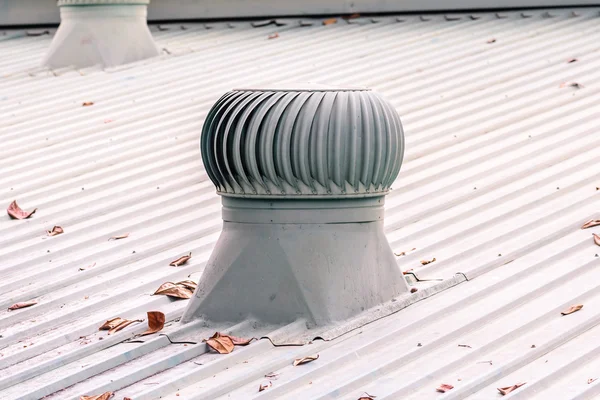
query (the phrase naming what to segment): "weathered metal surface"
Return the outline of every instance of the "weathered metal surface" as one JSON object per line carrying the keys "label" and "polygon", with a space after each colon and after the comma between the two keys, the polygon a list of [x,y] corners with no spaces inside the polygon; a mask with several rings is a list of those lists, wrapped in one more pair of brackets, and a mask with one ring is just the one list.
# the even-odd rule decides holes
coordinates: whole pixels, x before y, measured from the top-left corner
{"label": "weathered metal surface", "polygon": [[[598,81],[600,60],[598,8],[452,15],[362,18],[325,25],[313,19],[254,27],[248,22],[151,26],[163,57],[104,71],[98,68],[50,70],[36,68],[50,42],[50,35],[33,36],[10,30],[0,37],[0,75],[0,203],[7,205],[15,198],[24,209],[39,208],[32,218],[20,222],[0,217],[0,301],[5,308],[16,302],[37,299],[38,305],[0,314],[0,386],[3,398],[71,398],[116,389],[118,399],[189,398],[357,398],[365,391],[380,399],[437,397],[436,388],[443,383],[455,386],[444,397],[489,399],[499,395],[496,388],[527,382],[511,395],[517,398],[584,399],[600,393],[598,342],[600,315],[600,249],[591,240],[596,228],[579,229],[586,220],[597,217],[600,181],[597,126],[600,121]],[[199,344],[171,344],[166,336],[150,336],[142,343],[120,343],[145,328],[145,322],[109,336],[97,327],[111,317],[143,318],[148,310],[161,310],[171,322],[180,316],[187,302],[151,295],[162,282],[198,278],[221,230],[219,199],[199,160],[197,139],[207,111],[223,92],[238,87],[267,85],[277,81],[316,81],[369,86],[385,95],[401,114],[406,137],[406,154],[400,175],[386,201],[386,234],[404,270],[412,269],[420,279],[446,279],[419,283],[417,295],[426,291],[423,285],[443,285],[447,289],[335,340],[296,347],[273,347],[268,340],[259,340],[228,355],[208,353],[203,340],[227,325],[183,332],[167,327],[171,339],[184,338]],[[250,321],[228,328],[239,336],[290,335],[305,327],[290,325],[273,332]],[[272,387],[259,393],[258,388],[270,371],[279,374]],[[169,262],[192,250],[193,258],[182,267],[169,267]],[[293,359],[318,353],[319,360],[293,368]],[[50,238],[44,233],[57,224],[65,233]],[[582,310],[563,317],[560,312],[578,303]],[[129,232],[129,238],[110,242],[109,237]]]}

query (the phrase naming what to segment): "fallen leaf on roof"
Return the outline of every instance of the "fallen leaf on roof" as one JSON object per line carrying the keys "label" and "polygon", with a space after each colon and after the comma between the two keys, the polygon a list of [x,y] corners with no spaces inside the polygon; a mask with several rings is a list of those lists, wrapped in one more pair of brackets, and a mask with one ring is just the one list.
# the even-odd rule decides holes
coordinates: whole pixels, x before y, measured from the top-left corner
{"label": "fallen leaf on roof", "polygon": [[82,105],[84,107],[90,106],[94,105],[94,102],[83,102]]}
{"label": "fallen leaf on roof", "polygon": [[98,395],[88,396],[82,395],[84,396],[80,396],[80,400],[107,400],[111,398],[114,394],[113,392],[105,392],[105,393]]}
{"label": "fallen leaf on roof", "polygon": [[335,24],[337,23],[337,19],[335,18],[331,18],[323,20],[323,25],[328,25]]}
{"label": "fallen leaf on roof", "polygon": [[64,233],[64,231],[62,227],[58,226],[54,226],[51,230],[47,231],[48,236],[55,236]]}
{"label": "fallen leaf on roof", "polygon": [[591,219],[583,224],[581,228],[581,229],[585,229],[596,226],[600,225],[600,220],[598,219]]}
{"label": "fallen leaf on roof", "polygon": [[578,59],[576,58],[572,58],[568,60],[567,63],[573,63],[578,61]]}
{"label": "fallen leaf on roof", "polygon": [[360,14],[358,13],[352,13],[354,14],[342,16],[343,19],[348,20],[355,19],[360,17]]}
{"label": "fallen leaf on roof", "polygon": [[172,266],[176,266],[175,267],[185,264],[192,257],[192,253],[190,252],[189,254],[181,257],[173,261],[168,265]]}
{"label": "fallen leaf on roof", "polygon": [[422,260],[419,262],[423,265],[426,265],[432,263],[436,261],[436,260],[435,256],[432,260]]}
{"label": "fallen leaf on roof", "polygon": [[14,304],[9,307],[8,308],[9,311],[15,310],[23,308],[26,308],[34,305],[37,304],[37,301],[33,300],[25,302],[19,302]]}
{"label": "fallen leaf on roof", "polygon": [[127,238],[129,235],[129,233],[125,233],[125,234],[118,235],[110,237],[108,240],[117,240]]}
{"label": "fallen leaf on roof", "polygon": [[559,87],[562,88],[569,87],[573,87],[577,89],[580,89],[584,87],[582,84],[575,82],[562,82]]}
{"label": "fallen leaf on roof", "polygon": [[94,267],[96,264],[95,262],[91,264],[84,268],[79,268],[79,271],[83,271],[90,268]]}
{"label": "fallen leaf on roof", "polygon": [[267,389],[272,386],[272,383],[270,381],[267,383],[261,383],[259,386],[259,392],[261,392]]}
{"label": "fallen leaf on roof", "polygon": [[588,384],[590,384],[597,380],[597,378],[589,378],[587,381]]}
{"label": "fallen leaf on roof", "polygon": [[271,372],[264,375],[267,378],[276,379],[278,378],[278,374],[273,372]]}
{"label": "fallen leaf on roof", "polygon": [[473,348],[469,345],[463,344],[459,344],[458,347]]}
{"label": "fallen leaf on roof", "polygon": [[414,293],[418,291],[418,288],[414,287],[410,289],[410,293]]}
{"label": "fallen leaf on roof", "polygon": [[496,389],[503,395],[504,395],[508,394],[522,386],[526,384],[526,382],[521,382],[523,383],[518,383],[514,385],[506,387],[498,388]]}
{"label": "fallen leaf on roof", "polygon": [[206,340],[206,344],[211,348],[220,354],[228,354],[232,352],[234,348],[234,344],[232,340],[227,336],[221,336],[217,331],[210,339]]}
{"label": "fallen leaf on roof", "polygon": [[155,333],[163,329],[165,322],[165,314],[159,311],[147,311],[149,329],[140,334],[143,336]]}
{"label": "fallen leaf on roof", "polygon": [[377,396],[369,394],[370,393],[364,392],[362,396],[357,399],[360,400],[372,400],[376,398]]}
{"label": "fallen leaf on roof", "polygon": [[193,292],[196,287],[196,283],[189,281],[185,281],[176,283],[168,282],[163,283],[156,291],[153,295],[166,295],[172,297],[184,299],[189,299],[193,296]]}
{"label": "fallen leaf on roof", "polygon": [[566,310],[560,313],[563,315],[568,315],[578,311],[583,308],[583,305],[574,305],[570,307]]}
{"label": "fallen leaf on roof", "polygon": [[108,330],[109,335],[119,331],[123,329],[133,323],[138,322],[142,322],[142,320],[129,320],[118,317],[111,319],[106,321],[98,330]]}
{"label": "fallen leaf on roof", "polygon": [[444,393],[454,388],[454,386],[447,384],[442,384],[435,390],[442,393]]}
{"label": "fallen leaf on roof", "polygon": [[399,253],[393,253],[397,256],[404,256],[409,252],[411,252],[417,249],[415,248],[413,248],[409,251],[403,251]]}
{"label": "fallen leaf on roof", "polygon": [[37,208],[30,212],[25,211],[20,208],[15,200],[11,203],[7,209],[7,212],[11,219],[27,219],[37,211]]}
{"label": "fallen leaf on roof", "polygon": [[274,39],[279,37],[279,35],[276,31],[275,33],[269,35],[268,38],[269,39]]}
{"label": "fallen leaf on roof", "polygon": [[599,246],[600,246],[600,236],[596,235],[598,234],[593,233],[593,239],[595,244]]}
{"label": "fallen leaf on roof", "polygon": [[497,40],[493,38],[493,39],[488,40],[487,43],[490,44],[497,42],[495,41]]}
{"label": "fallen leaf on roof", "polygon": [[318,359],[319,357],[318,353],[316,356],[310,356],[304,357],[297,359],[294,360],[293,365],[294,366],[296,366],[312,362],[313,361]]}

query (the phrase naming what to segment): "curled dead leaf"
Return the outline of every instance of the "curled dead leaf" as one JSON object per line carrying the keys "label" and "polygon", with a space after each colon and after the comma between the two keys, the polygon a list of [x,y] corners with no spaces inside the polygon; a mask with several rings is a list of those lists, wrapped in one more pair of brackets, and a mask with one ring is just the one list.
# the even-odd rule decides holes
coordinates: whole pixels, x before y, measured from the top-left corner
{"label": "curled dead leaf", "polygon": [[126,238],[129,236],[129,233],[125,233],[125,234],[118,235],[110,237],[108,240],[118,240]]}
{"label": "curled dead leaf", "polygon": [[195,290],[196,284],[190,281],[177,282],[179,283],[166,282],[161,285],[156,291],[153,295],[166,295],[172,297],[184,299],[190,299],[193,295],[193,291]]}
{"label": "curled dead leaf", "polygon": [[111,398],[114,394],[113,392],[105,392],[105,393],[98,395],[88,396],[82,395],[84,396],[80,396],[80,400],[107,400]]}
{"label": "curled dead leaf", "polygon": [[108,330],[109,335],[113,333],[117,332],[123,329],[133,323],[138,322],[142,322],[142,320],[129,320],[118,317],[106,321],[103,325],[99,327],[99,330]]}
{"label": "curled dead leaf", "polygon": [[148,321],[148,325],[149,329],[140,334],[143,336],[155,333],[163,329],[165,323],[166,317],[165,319],[165,314],[159,311],[147,311]]}
{"label": "curled dead leaf", "polygon": [[590,384],[597,380],[597,378],[590,378],[587,380],[587,384]]}
{"label": "curled dead leaf", "polygon": [[452,385],[446,384],[442,384],[435,390],[442,393],[444,393],[454,388],[454,386]]}
{"label": "curled dead leaf", "polygon": [[297,359],[294,360],[293,365],[294,366],[296,366],[304,364],[309,363],[318,359],[319,357],[318,353],[316,356],[310,356],[304,357]]}
{"label": "curled dead leaf", "polygon": [[585,229],[596,226],[600,225],[600,219],[590,219],[590,220],[586,222],[582,225],[581,229]]}
{"label": "curled dead leaf", "polygon": [[598,234],[593,233],[593,239],[595,244],[599,246],[600,246],[600,236],[596,235]]}
{"label": "curled dead leaf", "polygon": [[212,349],[221,354],[227,354],[231,353],[234,349],[234,345],[232,340],[226,336],[219,336],[217,332],[214,336],[206,340],[206,344]]}
{"label": "curled dead leaf", "polygon": [[508,394],[526,384],[526,382],[521,382],[523,383],[518,383],[514,385],[506,387],[498,388],[497,388],[499,392],[503,395],[504,395]]}
{"label": "curled dead leaf", "polygon": [[9,311],[12,311],[17,309],[26,308],[34,305],[37,304],[37,301],[33,300],[25,302],[19,302],[14,304],[9,307],[8,308]]}
{"label": "curled dead leaf", "polygon": [[271,387],[272,385],[273,384],[269,381],[268,383],[261,383],[259,386],[259,392],[261,392]]}
{"label": "curled dead leaf", "polygon": [[55,236],[64,233],[64,231],[62,227],[58,226],[54,226],[51,230],[47,231],[47,235],[53,237],[51,236]]}
{"label": "curled dead leaf", "polygon": [[20,208],[17,203],[15,199],[9,206],[7,209],[7,212],[11,219],[27,219],[37,211],[37,208],[30,212],[25,211]]}
{"label": "curled dead leaf", "polygon": [[330,25],[338,23],[336,18],[330,18],[328,19],[323,20],[323,25]]}
{"label": "curled dead leaf", "polygon": [[172,266],[176,266],[175,267],[185,264],[192,257],[192,253],[190,252],[188,255],[184,256],[181,257],[173,261],[168,265]]}
{"label": "curled dead leaf", "polygon": [[574,305],[570,307],[568,307],[570,308],[560,313],[564,315],[562,316],[571,314],[580,310],[583,308],[583,305]]}
{"label": "curled dead leaf", "polygon": [[418,288],[414,287],[410,289],[410,293],[414,293],[418,291]]}
{"label": "curled dead leaf", "polygon": [[279,35],[276,31],[275,33],[269,35],[268,38],[269,39],[274,39],[279,37]]}
{"label": "curled dead leaf", "polygon": [[427,265],[436,261],[436,260],[435,256],[432,260],[422,260],[420,261],[422,265]]}
{"label": "curled dead leaf", "polygon": [[84,107],[90,106],[94,105],[94,102],[90,102],[92,101],[88,102],[83,102],[82,105]]}

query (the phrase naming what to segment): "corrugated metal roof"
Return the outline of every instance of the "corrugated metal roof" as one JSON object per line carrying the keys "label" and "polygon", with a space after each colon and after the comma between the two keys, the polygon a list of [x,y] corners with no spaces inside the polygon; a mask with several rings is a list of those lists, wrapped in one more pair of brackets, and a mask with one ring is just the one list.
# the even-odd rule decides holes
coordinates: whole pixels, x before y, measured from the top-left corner
{"label": "corrugated metal roof", "polygon": [[[598,147],[600,52],[599,8],[544,11],[361,18],[323,26],[320,20],[288,20],[255,28],[250,22],[151,26],[163,57],[104,71],[98,68],[51,71],[36,67],[52,37],[8,30],[0,39],[0,83],[0,205],[16,199],[24,209],[39,208],[30,220],[16,221],[0,218],[0,301],[5,308],[18,301],[38,300],[37,306],[15,311],[0,311],[0,397],[8,399],[69,399],[114,389],[117,398],[316,398],[356,399],[365,391],[382,399],[439,397],[434,389],[443,383],[455,386],[443,398],[496,398],[497,388],[527,382],[509,396],[516,398],[586,399],[600,395],[599,367],[600,251],[581,224],[598,214],[600,178]],[[199,157],[198,139],[206,111],[221,94],[232,87],[268,85],[280,81],[307,81],[368,86],[386,95],[402,116],[406,135],[406,160],[386,204],[386,232],[394,250],[409,252],[397,261],[403,270],[413,269],[421,279],[445,279],[446,290],[336,339],[303,346],[274,347],[268,340],[259,340],[228,355],[209,353],[201,340],[220,328],[243,335],[284,337],[305,328],[295,323],[273,332],[251,321],[232,327],[177,326],[186,302],[150,296],[161,283],[200,275],[220,230],[220,204]],[[142,318],[152,309],[167,313],[169,335],[123,342],[146,328],[141,323],[109,337],[97,328],[111,317]],[[190,251],[194,256],[184,267],[170,267],[168,262]],[[319,353],[318,361],[292,368],[294,358]],[[257,392],[269,372],[278,374],[268,390]],[[584,304],[583,310],[564,317],[559,313],[573,304]],[[66,233],[48,238],[44,230],[61,225]],[[130,233],[128,239],[108,241],[109,236]],[[436,257],[436,261],[423,267],[419,261]]]}

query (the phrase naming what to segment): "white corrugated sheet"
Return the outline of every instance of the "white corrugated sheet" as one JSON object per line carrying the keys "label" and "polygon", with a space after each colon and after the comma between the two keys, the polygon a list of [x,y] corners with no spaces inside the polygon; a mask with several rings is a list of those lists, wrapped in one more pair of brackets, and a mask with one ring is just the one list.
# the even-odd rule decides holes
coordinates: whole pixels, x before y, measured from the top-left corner
{"label": "white corrugated sheet", "polygon": [[[404,15],[356,19],[325,25],[318,19],[247,22],[150,26],[163,56],[109,70],[99,68],[48,70],[37,67],[55,30],[0,31],[0,204],[7,206],[15,198],[24,209],[39,208],[32,218],[21,221],[0,217],[0,302],[4,310],[15,302],[38,300],[34,307],[0,312],[0,399],[72,399],[114,390],[116,399],[253,399],[357,399],[366,392],[381,399],[493,399],[501,396],[496,388],[527,382],[506,398],[587,399],[600,396],[600,299],[600,250],[591,237],[600,227],[580,230],[586,220],[600,217],[600,135],[600,14],[597,8],[450,15]],[[224,356],[209,351],[203,342],[216,328],[175,323],[188,301],[151,295],[162,282],[199,278],[220,230],[220,201],[201,164],[198,145],[201,126],[209,107],[224,92],[234,87],[265,86],[282,80],[373,87],[389,99],[401,114],[406,134],[406,160],[386,204],[386,232],[394,250],[409,254],[398,258],[399,268],[414,271],[420,279],[444,279],[445,290],[331,341],[315,340],[310,345],[275,347],[264,338]],[[144,321],[111,336],[97,328],[110,317],[143,318],[151,309],[165,312],[170,325],[160,334],[124,342],[147,328]],[[239,326],[219,328],[243,335],[284,337],[305,327],[292,324],[272,333],[250,320]],[[168,262],[191,251],[194,257],[183,267],[170,267]],[[318,361],[295,367],[290,364],[295,358],[318,354]],[[49,238],[44,231],[61,225],[66,233]],[[581,303],[582,310],[563,317],[560,312]],[[435,391],[442,382],[455,387],[444,394]],[[270,380],[273,386],[259,393],[259,385]],[[108,237],[126,233],[129,238],[109,241]],[[419,261],[436,258],[424,267]]]}

